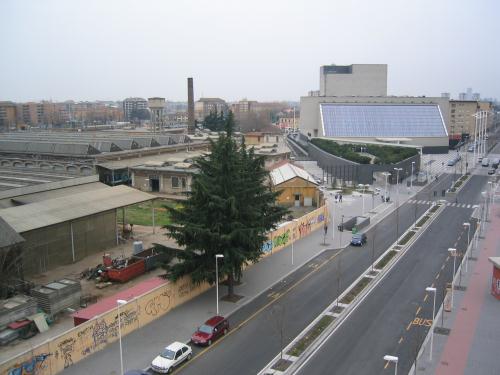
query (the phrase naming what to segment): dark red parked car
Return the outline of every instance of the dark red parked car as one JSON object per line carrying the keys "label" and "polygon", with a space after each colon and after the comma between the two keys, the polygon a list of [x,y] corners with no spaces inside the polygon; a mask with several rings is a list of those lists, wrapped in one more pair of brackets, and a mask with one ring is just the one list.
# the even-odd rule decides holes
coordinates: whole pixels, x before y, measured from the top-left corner
{"label": "dark red parked car", "polygon": [[212,343],[214,341],[228,332],[229,328],[229,324],[228,320],[221,316],[214,316],[208,320],[201,326],[198,328],[191,338],[192,343],[200,345],[205,345],[210,346]]}

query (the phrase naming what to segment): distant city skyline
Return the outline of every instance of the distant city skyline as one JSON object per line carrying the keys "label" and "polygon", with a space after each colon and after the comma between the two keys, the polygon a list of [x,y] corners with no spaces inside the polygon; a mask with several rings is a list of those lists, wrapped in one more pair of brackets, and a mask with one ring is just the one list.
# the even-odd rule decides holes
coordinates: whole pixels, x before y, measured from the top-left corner
{"label": "distant city skyline", "polygon": [[500,98],[500,54],[494,47],[500,28],[495,16],[500,13],[500,3],[490,0],[444,0],[440,1],[422,0],[418,2],[387,0],[382,4],[366,0],[344,2],[311,0],[307,1],[254,1],[251,6],[233,1],[216,0],[206,3],[193,0],[172,3],[160,1],[119,1],[5,0],[0,3],[0,41],[3,47],[0,63],[0,99],[18,102],[47,100],[60,101],[122,100],[128,97],[164,97],[170,101],[187,101],[186,77],[194,77],[194,97],[218,97],[231,102],[246,98],[259,101],[297,101],[309,91],[319,89],[318,74],[320,66],[335,63],[341,65],[376,63],[388,64],[388,95],[438,96],[447,91],[455,99],[470,86],[483,97]]}

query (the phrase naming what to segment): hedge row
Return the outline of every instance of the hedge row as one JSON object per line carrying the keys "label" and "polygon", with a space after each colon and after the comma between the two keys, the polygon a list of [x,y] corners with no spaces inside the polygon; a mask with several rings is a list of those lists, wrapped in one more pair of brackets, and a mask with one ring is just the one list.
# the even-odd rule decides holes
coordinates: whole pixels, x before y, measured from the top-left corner
{"label": "hedge row", "polygon": [[371,157],[360,155],[359,152],[365,152],[376,157],[373,162],[375,164],[394,164],[406,159],[419,153],[416,149],[393,146],[382,146],[358,144],[339,144],[336,142],[328,140],[314,138],[310,142],[324,151],[336,156],[361,164],[371,164]]}

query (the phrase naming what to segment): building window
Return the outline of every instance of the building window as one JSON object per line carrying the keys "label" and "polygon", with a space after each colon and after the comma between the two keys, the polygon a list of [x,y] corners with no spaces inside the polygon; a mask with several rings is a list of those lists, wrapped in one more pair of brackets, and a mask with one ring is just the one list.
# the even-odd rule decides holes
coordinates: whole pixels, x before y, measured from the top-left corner
{"label": "building window", "polygon": [[172,188],[179,188],[179,181],[178,177],[174,176],[172,176],[171,181]]}
{"label": "building window", "polygon": [[185,189],[186,187],[186,179],[187,178],[183,177],[181,179],[182,188]]}

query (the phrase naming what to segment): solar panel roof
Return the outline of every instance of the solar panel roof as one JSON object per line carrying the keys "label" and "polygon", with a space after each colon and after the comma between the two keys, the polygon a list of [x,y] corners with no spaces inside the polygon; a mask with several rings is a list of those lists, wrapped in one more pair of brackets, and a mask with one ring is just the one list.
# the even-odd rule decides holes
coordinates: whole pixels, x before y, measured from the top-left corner
{"label": "solar panel roof", "polygon": [[320,109],[324,134],[328,137],[447,137],[447,131],[438,105],[363,105],[333,104],[322,104]]}

